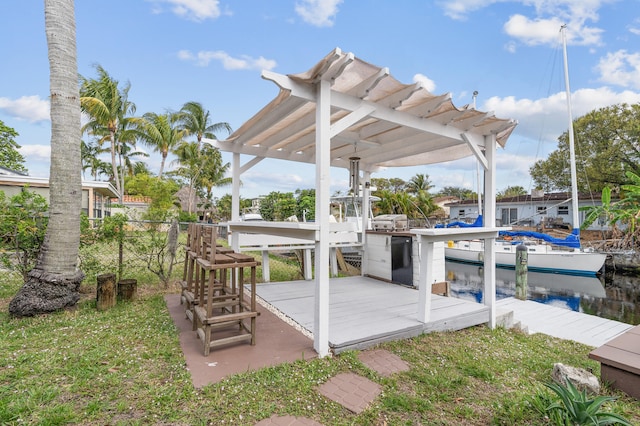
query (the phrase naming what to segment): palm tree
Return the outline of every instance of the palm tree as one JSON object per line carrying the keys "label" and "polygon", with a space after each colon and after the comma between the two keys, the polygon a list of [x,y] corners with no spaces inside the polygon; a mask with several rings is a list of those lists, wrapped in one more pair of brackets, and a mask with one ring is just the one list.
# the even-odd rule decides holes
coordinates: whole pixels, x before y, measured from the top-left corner
{"label": "palm tree", "polygon": [[[217,139],[216,133],[225,130],[229,135],[232,130],[230,126],[227,122],[211,123],[211,119],[210,112],[203,107],[201,103],[192,101],[184,104],[180,111],[181,117],[181,125],[183,129],[187,130],[190,135],[195,135],[197,140],[197,146],[198,154],[202,147],[202,138]],[[214,175],[207,178],[200,176],[208,183],[207,188],[207,199],[211,202],[211,193],[212,187],[218,185],[221,178],[215,175],[219,172],[215,169],[222,165],[221,159],[217,164],[215,157],[210,161],[208,166],[211,170],[207,173]],[[189,213],[191,213],[191,201],[193,197],[193,191],[199,189],[197,180],[201,180],[197,174],[190,182],[189,187]],[[203,162],[207,161],[206,157],[202,156]],[[226,169],[221,172],[227,173]]]}
{"label": "palm tree", "polygon": [[139,139],[150,147],[156,152],[160,152],[162,158],[158,176],[161,180],[167,155],[182,142],[188,133],[188,131],[179,127],[181,115],[176,113],[168,112],[164,114],[146,113],[140,120],[136,120],[135,123],[137,130],[137,135]]}
{"label": "palm tree", "polygon": [[527,191],[521,186],[508,186],[508,187],[501,191],[496,194],[496,198],[498,199],[510,197],[514,197],[527,194]]}
{"label": "palm tree", "polygon": [[201,155],[204,161],[202,162],[201,169],[200,182],[206,191],[206,198],[209,205],[213,204],[212,193],[213,186],[214,187],[230,185],[232,182],[232,178],[227,175],[230,168],[230,163],[223,164],[223,162],[220,150],[209,145],[207,145],[201,148]]}
{"label": "palm tree", "polygon": [[134,160],[139,157],[149,157],[149,155],[145,152],[137,150],[136,143],[139,136],[135,123],[136,119],[132,117],[128,117],[122,120],[121,129],[118,133],[118,165],[121,176],[122,186],[124,189],[124,175],[132,176],[134,173],[134,166],[137,162]]}
{"label": "palm tree", "polygon": [[184,141],[174,149],[174,153],[177,158],[174,162],[178,163],[178,167],[173,173],[186,179],[188,183],[188,194],[187,209],[190,215],[193,211],[195,206],[194,187],[200,174],[202,160],[197,142],[190,142]]}
{"label": "palm tree", "polygon": [[81,96],[80,101],[82,109],[90,118],[89,122],[85,124],[82,130],[98,137],[100,142],[110,141],[111,161],[114,181],[120,197],[122,196],[122,187],[118,172],[116,157],[119,151],[118,140],[118,132],[121,128],[121,123],[126,116],[135,114],[135,105],[128,100],[128,93],[131,86],[129,82],[122,89],[118,88],[119,82],[111,77],[100,65],[95,65],[98,73],[98,79],[88,79],[80,77],[81,86],[80,91]]}
{"label": "palm tree", "polygon": [[188,131],[190,135],[196,135],[198,146],[199,149],[201,146],[202,138],[206,137],[210,139],[217,139],[216,133],[225,129],[229,135],[232,130],[230,126],[227,122],[221,122],[212,124],[210,114],[200,103],[191,101],[184,104],[180,111],[182,128]]}
{"label": "palm tree", "polygon": [[429,180],[428,175],[422,174],[417,174],[412,177],[406,185],[407,189],[407,192],[414,194],[418,194],[422,191],[427,192],[434,187]]}
{"label": "palm tree", "polygon": [[142,161],[138,161],[133,164],[133,176],[143,174],[150,175],[151,177],[152,173],[149,169],[147,164],[146,163]]}
{"label": "palm tree", "polygon": [[230,167],[229,163],[223,164],[221,155],[219,150],[209,145],[204,145],[199,150],[196,142],[183,142],[173,151],[177,158],[178,167],[173,173],[184,178],[188,181],[188,213],[192,213],[195,206],[194,195],[196,191],[206,190],[206,194],[207,204],[211,205],[212,201],[212,187],[227,185],[231,184],[231,177],[227,176]]}
{"label": "palm tree", "polygon": [[50,200],[48,228],[35,267],[30,271],[26,282],[9,304],[9,313],[14,316],[30,316],[51,312],[75,305],[79,299],[79,286],[85,274],[76,268],[80,242],[81,182],[81,136],[81,110],[79,101],[74,0],[45,0],[45,23],[50,71],[51,133]]}
{"label": "palm tree", "polygon": [[98,143],[91,142],[87,143],[81,140],[81,158],[83,174],[88,169],[90,170],[91,176],[94,180],[97,180],[98,175],[105,172],[109,174],[107,170],[108,164],[99,158],[98,156],[107,151],[100,147]]}

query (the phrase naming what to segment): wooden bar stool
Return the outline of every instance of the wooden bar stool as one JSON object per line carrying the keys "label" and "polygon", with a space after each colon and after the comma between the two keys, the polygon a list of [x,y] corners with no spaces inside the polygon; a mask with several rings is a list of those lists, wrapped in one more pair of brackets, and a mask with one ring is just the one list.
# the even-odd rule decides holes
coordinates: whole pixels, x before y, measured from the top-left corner
{"label": "wooden bar stool", "polygon": [[196,260],[200,256],[201,240],[201,227],[193,223],[188,225],[187,245],[185,248],[185,263],[183,273],[181,303],[185,304],[185,311],[188,318],[192,318],[192,313],[193,305],[196,301],[195,288]]}
{"label": "wooden bar stool", "polygon": [[[214,245],[206,258],[198,260],[199,278],[198,283],[199,298],[202,302],[195,306],[194,326],[197,332],[198,337],[202,339],[205,357],[209,354],[211,349],[218,346],[246,341],[255,344],[256,319],[258,315],[255,298],[255,270],[258,262],[251,261],[238,262],[230,255],[217,253]],[[251,266],[252,295],[249,301],[245,300],[243,269]],[[214,336],[214,331],[224,335],[225,337]],[[249,319],[249,324],[244,323]]]}

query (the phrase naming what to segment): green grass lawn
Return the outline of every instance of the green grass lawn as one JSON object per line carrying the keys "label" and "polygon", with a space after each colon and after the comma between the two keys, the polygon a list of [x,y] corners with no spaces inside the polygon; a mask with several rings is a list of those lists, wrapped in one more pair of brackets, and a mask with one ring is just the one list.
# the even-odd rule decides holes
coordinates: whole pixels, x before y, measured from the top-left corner
{"label": "green grass lawn", "polygon": [[[198,390],[194,389],[179,345],[178,334],[163,299],[164,292],[177,292],[177,288],[163,289],[158,285],[139,283],[139,299],[102,312],[95,310],[95,283],[83,284],[84,297],[75,309],[35,318],[13,319],[7,315],[8,301],[21,285],[17,277],[3,272],[0,279],[0,425],[32,424],[53,425],[59,424],[120,425],[150,424],[167,425],[251,425],[274,414],[309,417],[325,425],[539,425],[548,423],[532,406],[534,394],[552,395],[542,384],[549,380],[553,364],[557,362],[590,369],[599,375],[599,365],[587,358],[590,347],[541,335],[528,336],[514,331],[476,327],[457,332],[435,333],[381,345],[412,365],[410,370],[384,379],[358,361],[357,352],[347,352],[335,357],[290,363],[238,375]],[[357,416],[317,393],[317,386],[336,374],[348,371],[363,375],[383,386],[383,392],[370,408]],[[622,414],[634,424],[640,424],[640,402],[605,388],[602,393],[616,396],[619,400],[605,408]]]}

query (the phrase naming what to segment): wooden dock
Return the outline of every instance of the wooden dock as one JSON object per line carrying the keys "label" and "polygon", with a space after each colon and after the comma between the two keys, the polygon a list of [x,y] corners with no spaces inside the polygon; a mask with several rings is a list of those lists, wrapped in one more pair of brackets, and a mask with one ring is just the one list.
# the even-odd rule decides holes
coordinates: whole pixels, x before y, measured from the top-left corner
{"label": "wooden dock", "polygon": [[[487,323],[489,319],[489,309],[482,304],[458,298],[432,295],[432,305],[431,320],[425,324],[417,320],[418,306],[418,293],[416,289],[371,278],[357,276],[342,278],[333,278],[330,282],[329,323],[329,345],[334,354],[351,349],[365,349],[382,342],[407,338],[430,332],[443,331],[452,331]],[[497,300],[497,317],[508,317],[511,322],[518,323],[530,333],[541,333],[560,338],[573,340],[594,347],[600,346],[634,327],[627,324],[532,301],[523,301],[513,298]],[[257,296],[274,312],[294,323],[308,335],[313,334],[314,312],[314,281],[301,280],[285,282],[263,283],[257,285]]]}
{"label": "wooden dock", "polygon": [[[400,285],[392,284],[372,278],[358,277],[335,278],[330,280],[329,325],[329,346],[334,353],[352,349],[364,349],[382,342],[416,336],[426,332],[456,330],[487,323],[489,319],[489,309],[484,305],[451,297],[432,295],[432,305],[431,320],[425,324],[417,320],[418,308],[418,290]],[[258,284],[256,292],[258,296],[271,306],[309,332],[313,332],[314,314],[314,281],[300,281],[265,283]]]}
{"label": "wooden dock", "polygon": [[496,306],[503,311],[513,311],[514,322],[520,322],[521,327],[531,333],[541,333],[560,338],[572,340],[594,347],[598,347],[629,330],[634,327],[628,324],[566,309],[532,301],[523,301],[512,297],[499,300]]}

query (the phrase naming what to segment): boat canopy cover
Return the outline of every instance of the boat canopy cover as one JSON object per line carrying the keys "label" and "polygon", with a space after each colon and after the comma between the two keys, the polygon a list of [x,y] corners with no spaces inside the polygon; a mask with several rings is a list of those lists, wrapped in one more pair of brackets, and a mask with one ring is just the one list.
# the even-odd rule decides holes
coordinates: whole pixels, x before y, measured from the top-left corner
{"label": "boat canopy cover", "polygon": [[500,231],[499,236],[524,237],[535,238],[540,239],[555,245],[560,246],[574,248],[580,248],[579,229],[573,229],[571,234],[569,234],[565,239],[556,238],[546,234],[532,231]]}
{"label": "boat canopy cover", "polygon": [[[573,229],[571,234],[564,239],[555,237],[542,233],[531,231],[500,231],[499,236],[503,237],[507,236],[514,237],[523,237],[539,239],[558,246],[573,248],[580,248],[579,229]],[[464,228],[477,227],[482,227],[483,219],[482,215],[479,215],[475,221],[470,224],[458,221],[452,222],[446,225],[447,228],[454,227]],[[435,227],[442,228],[446,226],[439,224]]]}
{"label": "boat canopy cover", "polygon": [[[483,216],[479,215],[474,222],[470,224],[465,222],[459,221],[450,222],[450,223],[446,225],[446,229],[447,228],[455,227],[462,228],[483,227]],[[438,224],[434,227],[439,228],[444,228],[445,226],[441,224]]]}

